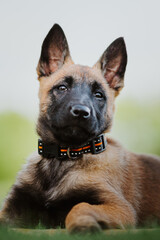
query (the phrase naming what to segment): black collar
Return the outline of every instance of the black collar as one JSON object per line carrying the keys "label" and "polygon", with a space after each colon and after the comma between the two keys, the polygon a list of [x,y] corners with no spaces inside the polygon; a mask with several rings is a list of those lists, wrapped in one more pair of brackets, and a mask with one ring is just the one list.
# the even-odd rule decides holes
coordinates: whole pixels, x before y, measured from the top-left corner
{"label": "black collar", "polygon": [[87,153],[97,154],[103,152],[106,148],[107,142],[104,136],[104,134],[100,135],[86,144],[82,146],[74,148],[75,147],[71,147],[61,146],[55,143],[46,143],[39,139],[38,142],[38,153],[44,157],[46,158],[50,158],[67,159],[65,158],[75,159]]}

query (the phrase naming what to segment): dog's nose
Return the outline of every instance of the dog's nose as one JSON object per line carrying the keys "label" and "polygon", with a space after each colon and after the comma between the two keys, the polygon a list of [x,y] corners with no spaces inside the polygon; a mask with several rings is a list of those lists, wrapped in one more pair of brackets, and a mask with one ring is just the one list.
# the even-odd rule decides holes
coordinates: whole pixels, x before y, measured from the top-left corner
{"label": "dog's nose", "polygon": [[90,117],[90,110],[87,106],[83,105],[75,105],[71,107],[70,113],[71,113],[73,117],[77,118],[81,118],[79,117],[86,119]]}

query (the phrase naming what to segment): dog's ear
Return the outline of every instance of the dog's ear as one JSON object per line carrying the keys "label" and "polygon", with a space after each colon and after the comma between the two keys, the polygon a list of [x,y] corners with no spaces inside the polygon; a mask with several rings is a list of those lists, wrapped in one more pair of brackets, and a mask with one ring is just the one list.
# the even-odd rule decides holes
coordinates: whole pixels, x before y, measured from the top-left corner
{"label": "dog's ear", "polygon": [[51,29],[44,40],[42,47],[41,53],[39,61],[37,68],[38,77],[44,76],[48,76],[52,73],[53,73],[60,68],[61,68],[64,63],[69,59],[71,60],[67,40],[63,31],[61,27],[57,24],[55,24]]}
{"label": "dog's ear", "polygon": [[100,59],[94,66],[95,67],[97,67],[101,69],[102,73],[109,85],[112,89],[116,90],[117,94],[120,91],[124,84],[124,76],[127,63],[127,53],[125,43],[123,38],[121,37],[117,39],[106,49],[106,50],[103,54]]}

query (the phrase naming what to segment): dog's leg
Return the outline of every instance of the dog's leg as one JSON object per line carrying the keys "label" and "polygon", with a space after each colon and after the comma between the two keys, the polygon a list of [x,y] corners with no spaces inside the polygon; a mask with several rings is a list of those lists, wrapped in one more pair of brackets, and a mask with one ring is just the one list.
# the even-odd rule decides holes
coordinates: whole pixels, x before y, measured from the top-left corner
{"label": "dog's leg", "polygon": [[110,203],[102,205],[91,205],[87,203],[82,203],[75,205],[69,213],[66,218],[66,227],[68,231],[73,233],[76,232],[96,231],[100,231],[101,229],[114,228],[124,228],[127,226],[135,226],[136,222],[136,214],[133,208],[128,202],[124,200],[124,203],[123,201],[115,203]]}
{"label": "dog's leg", "polygon": [[[11,191],[8,197],[5,202],[3,207],[0,213],[0,225],[7,225],[15,227],[29,227],[38,225],[41,211],[40,204],[42,200],[41,199],[38,194],[38,193],[32,191],[32,188],[28,186],[29,187],[21,186],[15,186],[17,185],[13,186]],[[35,199],[36,194],[38,195]]]}
{"label": "dog's leg", "polygon": [[9,218],[8,207],[7,201],[6,201],[3,207],[0,212],[0,226],[3,225],[7,225],[10,221],[11,223],[12,219],[10,216]]}

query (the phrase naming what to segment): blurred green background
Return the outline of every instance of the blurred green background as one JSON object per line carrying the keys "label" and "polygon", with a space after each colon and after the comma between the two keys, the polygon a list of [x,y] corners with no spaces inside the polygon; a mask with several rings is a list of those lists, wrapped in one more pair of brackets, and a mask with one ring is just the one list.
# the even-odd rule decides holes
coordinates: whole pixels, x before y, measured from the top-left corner
{"label": "blurred green background", "polygon": [[[147,153],[160,155],[160,102],[156,101],[150,102],[138,102],[130,100],[117,100],[116,106],[116,110],[112,132],[109,135],[115,138],[122,143],[124,147],[132,151],[143,153]],[[13,112],[5,112],[0,114],[0,207],[2,204],[4,199],[12,184],[14,183],[17,173],[21,168],[21,167],[26,161],[27,156],[32,152],[37,150],[37,141],[38,137],[36,134],[36,122],[23,116]]]}

